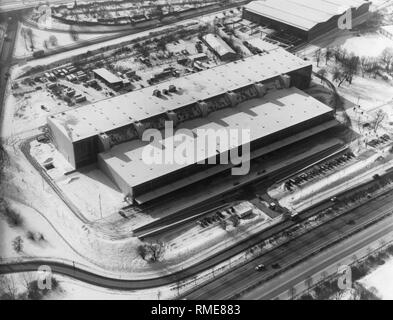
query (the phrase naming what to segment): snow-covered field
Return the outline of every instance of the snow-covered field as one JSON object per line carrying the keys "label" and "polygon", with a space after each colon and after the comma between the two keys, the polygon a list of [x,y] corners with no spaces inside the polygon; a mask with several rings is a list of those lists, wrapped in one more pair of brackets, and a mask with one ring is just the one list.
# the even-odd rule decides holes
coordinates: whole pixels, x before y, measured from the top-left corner
{"label": "snow-covered field", "polygon": [[[242,223],[235,232],[206,232],[205,237],[191,238],[188,242],[170,250],[171,241],[176,244],[176,239],[169,239],[165,244],[168,248],[162,259],[164,264],[167,268],[162,269],[161,264],[150,264],[141,258],[138,249],[141,241],[130,233],[130,237],[122,240],[113,240],[107,239],[88,224],[83,223],[58,197],[50,187],[27,161],[19,151],[16,155],[12,153],[11,166],[6,168],[6,176],[1,195],[16,205],[24,205],[23,210],[19,210],[21,215],[27,221],[29,215],[33,217],[40,215],[50,220],[52,226],[37,222],[33,231],[44,233],[47,228],[64,237],[67,241],[59,244],[56,248],[48,247],[34,247],[26,242],[26,251],[30,256],[63,258],[69,260],[71,259],[77,263],[102,273],[117,277],[137,279],[155,277],[159,274],[166,273],[170,270],[184,268],[215,254],[223,249],[223,243],[231,244],[255,232],[259,232],[275,221],[271,221],[268,217],[261,219],[265,216],[260,214],[258,220]],[[18,235],[15,230],[10,230],[2,234],[2,241],[8,247],[3,253],[5,258],[23,258],[23,253],[16,255],[12,250],[10,242]],[[79,253],[73,257],[67,258],[72,247]],[[191,255],[186,246],[190,246],[195,255]],[[205,241],[210,245],[206,248]],[[31,210],[24,210],[27,206]],[[179,237],[185,237],[179,233]],[[7,147],[11,152],[11,147]]]}
{"label": "snow-covered field", "polygon": [[362,283],[367,289],[375,288],[378,296],[384,300],[393,300],[393,259],[388,260],[384,265],[380,266],[358,282]]}
{"label": "snow-covered field", "polygon": [[2,136],[5,137],[34,129],[45,124],[47,116],[60,112],[68,109],[66,103],[54,98],[46,91],[42,90],[38,90],[31,93],[26,94],[22,97],[15,97],[11,95],[5,100],[4,121],[1,129],[2,131]]}
{"label": "snow-covered field", "polygon": [[371,33],[373,34],[368,34],[362,35],[358,37],[355,36],[345,40],[341,47],[346,50],[350,53],[353,53],[358,56],[373,57],[378,57],[382,53],[385,48],[392,47],[393,49],[393,40],[389,39],[382,35],[377,33],[377,34]]}
{"label": "snow-covered field", "polygon": [[[80,258],[68,245],[64,239],[52,228],[48,221],[38,214],[35,210],[28,206],[22,204],[15,201],[9,200],[12,207],[16,212],[20,213],[23,218],[22,226],[16,227],[10,227],[5,220],[0,217],[0,224],[1,234],[0,249],[1,257],[6,258],[47,257],[62,259],[66,259],[72,261]],[[19,236],[23,239],[23,249],[20,253],[16,253],[12,246],[12,241]],[[41,233],[45,239],[41,241],[32,241],[27,236],[27,232]],[[43,183],[40,188],[44,187]]]}
{"label": "snow-covered field", "polygon": [[[23,58],[32,55],[33,51],[43,50],[47,51],[47,50],[63,48],[64,49],[73,45],[81,44],[87,41],[97,40],[103,36],[107,37],[116,35],[116,33],[110,34],[102,34],[98,33],[96,34],[92,33],[86,34],[78,34],[78,39],[75,41],[70,33],[64,32],[48,31],[43,29],[39,29],[27,26],[22,24],[19,29],[15,45],[14,56],[17,58]],[[23,34],[27,29],[30,29],[32,35],[31,39],[33,43],[33,49],[28,37],[24,37]],[[51,43],[51,39],[56,40]]]}
{"label": "snow-covered field", "polygon": [[[338,93],[344,98],[344,107],[350,117],[358,118],[358,115],[350,114],[353,106],[360,104],[362,110],[367,111],[391,102],[393,95],[393,82],[384,80],[379,77],[375,78],[367,74],[363,78],[360,70],[357,75],[353,79],[352,84],[348,84],[347,82],[343,82],[339,88],[335,82]],[[355,34],[345,33],[333,39],[330,43],[325,43],[326,47],[345,49],[348,53],[352,53],[360,57],[378,58],[386,48],[393,48],[393,40],[387,38],[379,33],[369,33],[358,36]],[[313,46],[308,46],[305,50],[301,51],[300,56],[306,56],[314,65],[313,69],[316,71],[322,68],[328,70],[327,78],[332,81],[332,72],[335,65],[333,57],[326,66],[323,54],[318,67],[316,62],[315,51],[320,48]]]}
{"label": "snow-covered field", "polygon": [[240,224],[236,227],[232,226],[229,221],[225,231],[218,223],[205,229],[197,225],[187,228],[187,230],[173,230],[170,234],[162,236],[159,240],[163,241],[168,244],[165,254],[165,262],[175,261],[178,263],[183,259],[190,259],[197,256],[202,252],[206,252],[213,251],[217,252],[223,248],[232,246],[236,242],[242,239],[262,230],[275,223],[269,216],[249,203],[247,204],[253,207],[253,214],[240,220]]}

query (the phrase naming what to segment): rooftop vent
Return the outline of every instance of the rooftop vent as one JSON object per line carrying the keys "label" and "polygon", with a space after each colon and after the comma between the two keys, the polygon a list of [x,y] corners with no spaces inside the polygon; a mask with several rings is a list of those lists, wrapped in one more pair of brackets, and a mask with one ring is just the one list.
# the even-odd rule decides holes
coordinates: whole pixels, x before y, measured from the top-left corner
{"label": "rooftop vent", "polygon": [[153,92],[153,96],[160,97],[161,95],[161,91],[159,89],[155,89]]}

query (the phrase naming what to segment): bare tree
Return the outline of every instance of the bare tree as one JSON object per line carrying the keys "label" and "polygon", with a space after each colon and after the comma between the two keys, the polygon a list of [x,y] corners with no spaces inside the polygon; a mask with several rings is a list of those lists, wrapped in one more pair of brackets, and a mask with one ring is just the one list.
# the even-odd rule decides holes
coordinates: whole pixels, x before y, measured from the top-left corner
{"label": "bare tree", "polygon": [[385,48],[382,53],[380,59],[384,65],[386,71],[388,72],[391,68],[393,61],[393,48],[391,47],[387,47],[389,48]]}
{"label": "bare tree", "polygon": [[338,83],[338,87],[340,87],[344,81],[346,81],[350,84],[352,84],[353,77],[357,74],[359,67],[359,62],[360,60],[358,56],[352,55],[343,54],[340,59],[342,67],[341,68],[337,66],[335,68],[333,72],[333,81],[337,81]]}
{"label": "bare tree", "polygon": [[154,243],[153,242],[144,244],[138,247],[138,252],[143,259],[149,262],[155,262],[159,261],[162,257],[165,251],[165,247],[163,243],[158,241]]}
{"label": "bare tree", "polygon": [[8,300],[15,300],[17,297],[17,288],[15,284],[14,276],[12,274],[10,275],[4,275],[0,276],[0,301],[1,299]]}
{"label": "bare tree", "polygon": [[337,67],[336,67],[333,72],[333,78],[332,76],[333,81],[337,81],[338,83],[338,87],[342,86],[340,85],[346,80],[344,72]]}
{"label": "bare tree", "polygon": [[333,55],[333,50],[330,47],[326,48],[326,49],[324,53],[325,60],[325,64],[326,66],[332,57]]}
{"label": "bare tree", "polygon": [[360,65],[360,68],[362,72],[362,76],[363,78],[365,74],[367,69],[369,68],[370,61],[368,57],[364,56],[362,56],[359,61]]}
{"label": "bare tree", "polygon": [[321,59],[322,55],[321,49],[319,49],[314,52],[314,56],[316,60],[317,64],[317,68],[319,65],[319,63]]}
{"label": "bare tree", "polygon": [[375,117],[373,121],[374,125],[374,131],[376,132],[378,129],[380,125],[386,116],[386,113],[382,110],[378,110],[378,111],[375,115]]}
{"label": "bare tree", "polygon": [[21,277],[21,282],[27,293],[29,291],[31,284],[32,280],[33,282],[33,278],[31,274],[32,273],[23,273],[19,276]]}
{"label": "bare tree", "polygon": [[316,73],[321,76],[321,83],[323,82],[323,78],[325,78],[327,74],[327,70],[323,68],[321,69]]}
{"label": "bare tree", "polygon": [[149,245],[149,249],[151,253],[152,257],[153,258],[151,258],[153,262],[159,261],[163,255],[165,250],[164,244],[161,242],[158,242],[154,243],[150,243]]}

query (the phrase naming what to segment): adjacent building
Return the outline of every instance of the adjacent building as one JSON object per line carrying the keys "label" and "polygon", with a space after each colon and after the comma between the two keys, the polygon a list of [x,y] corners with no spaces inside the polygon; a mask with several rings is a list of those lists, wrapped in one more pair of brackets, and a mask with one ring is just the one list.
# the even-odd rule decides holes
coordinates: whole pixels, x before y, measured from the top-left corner
{"label": "adjacent building", "polygon": [[222,38],[217,35],[213,34],[208,34],[202,37],[203,40],[206,44],[220,59],[221,60],[231,60],[235,58],[236,57],[236,53],[235,52]]}
{"label": "adjacent building", "polygon": [[332,30],[338,28],[338,19],[349,9],[351,9],[352,19],[352,26],[354,27],[366,21],[368,17],[370,2],[361,0],[259,0],[251,2],[244,7],[243,14],[243,18],[259,24],[265,25],[280,31],[288,31],[288,33],[295,35],[307,41],[312,40]]}
{"label": "adjacent building", "polygon": [[103,82],[109,87],[116,90],[122,87],[123,83],[123,79],[115,75],[106,69],[104,68],[100,68],[98,69],[94,69],[93,71],[95,78],[96,78]]}

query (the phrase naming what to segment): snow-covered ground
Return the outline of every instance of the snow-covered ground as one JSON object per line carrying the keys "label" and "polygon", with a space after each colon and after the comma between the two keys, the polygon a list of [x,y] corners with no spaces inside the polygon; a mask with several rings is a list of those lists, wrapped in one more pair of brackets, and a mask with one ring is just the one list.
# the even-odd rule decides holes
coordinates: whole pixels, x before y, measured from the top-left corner
{"label": "snow-covered ground", "polygon": [[[160,268],[160,264],[150,264],[141,258],[137,248],[142,244],[138,238],[132,237],[131,231],[129,238],[115,241],[104,237],[100,232],[96,232],[94,228],[80,220],[64,203],[28,162],[21,153],[17,151],[17,154],[11,153],[11,165],[6,168],[6,177],[0,194],[14,204],[24,206],[20,213],[24,220],[30,213],[31,217],[40,215],[51,221],[51,227],[60,235],[66,239],[68,243],[63,243],[51,251],[51,247],[38,248],[34,251],[29,244],[26,248],[30,256],[43,257],[52,257],[70,260],[101,273],[116,277],[136,279],[155,277],[159,274],[166,273],[170,270],[180,269],[190,266],[215,254],[223,249],[222,243],[230,244],[246,237],[255,232],[259,232],[278,220],[273,221],[268,217],[260,213],[257,220],[242,223],[235,232],[225,232],[216,227],[217,232],[206,231],[205,237],[190,238],[186,245],[171,249],[171,241],[177,242],[174,238],[165,243],[168,249],[162,258],[164,265],[171,268]],[[3,253],[5,259],[22,258],[23,254],[17,255],[11,250],[10,243],[17,234],[10,230],[7,237],[1,239],[9,248]],[[49,226],[37,222],[35,231],[43,233]],[[77,250],[78,254],[67,259],[70,248]],[[192,245],[194,255],[190,255],[186,248]],[[211,246],[206,248],[205,241]],[[31,210],[24,210],[27,206]],[[11,151],[11,147],[6,148]]]}
{"label": "snow-covered ground", "polygon": [[191,259],[198,256],[201,252],[218,251],[231,246],[238,241],[253,234],[262,230],[275,223],[269,216],[247,201],[246,204],[253,208],[253,214],[240,220],[240,224],[235,228],[227,219],[227,226],[225,230],[217,222],[211,226],[204,228],[195,224],[195,225],[187,228],[187,230],[181,230],[176,229],[157,240],[167,243],[164,259],[165,262],[175,261],[178,263],[183,259]]}
{"label": "snow-covered ground", "polygon": [[393,300],[393,259],[391,258],[390,260],[381,266],[380,266],[369,274],[359,281],[362,284],[368,289],[375,288],[377,294],[381,299],[386,300]]}
{"label": "snow-covered ground", "polygon": [[[0,216],[1,241],[0,242],[0,256],[4,258],[8,258],[12,257],[16,258],[37,257],[49,257],[61,259],[66,259],[72,261],[80,258],[68,245],[65,240],[52,228],[49,222],[31,208],[15,201],[9,200],[12,207],[17,213],[20,213],[23,219],[22,225],[18,227],[10,227],[2,216]],[[12,246],[12,241],[19,236],[23,239],[23,249],[20,253],[16,253]],[[41,233],[45,239],[41,241],[32,241],[27,236],[27,232]],[[42,183],[41,188],[45,186]]]}
{"label": "snow-covered ground", "polygon": [[[124,36],[114,39],[86,46],[81,48],[75,49],[39,59],[37,59],[30,61],[25,65],[20,66],[16,74],[21,73],[23,69],[26,71],[32,67],[40,65],[45,65],[64,59],[68,59],[74,56],[82,54],[88,51],[92,51],[108,46],[117,45],[120,43],[130,41],[138,38],[147,36],[151,34],[152,30],[149,30],[141,32]],[[223,12],[226,10],[206,15],[196,18],[189,19],[172,24],[168,26],[159,27],[153,30],[155,32],[161,32],[177,26],[185,26],[196,23],[199,24],[211,23],[216,17],[221,18],[225,17]]]}
{"label": "snow-covered ground", "polygon": [[46,90],[38,90],[31,93],[26,94],[22,97],[14,97],[13,95],[9,95],[5,101],[4,116],[4,120],[1,130],[3,138],[4,137],[20,134],[19,133],[34,129],[45,124],[47,116],[69,109],[68,108],[65,102],[53,98]]}
{"label": "snow-covered ground", "polygon": [[[358,116],[350,114],[353,104],[357,105],[360,104],[362,109],[366,111],[380,106],[390,102],[393,97],[393,83],[388,81],[383,80],[379,77],[375,78],[366,74],[363,78],[360,69],[358,73],[353,79],[352,84],[345,82],[338,88],[336,83],[338,93],[344,98],[344,107],[350,117],[358,118]],[[360,57],[368,57],[372,59],[378,58],[385,48],[393,48],[393,40],[389,39],[380,33],[369,33],[358,36],[354,33],[347,32],[334,38],[329,43],[324,43],[325,47],[345,49],[348,53],[352,53]],[[313,69],[316,71],[322,68],[328,70],[327,78],[332,80],[332,72],[335,66],[334,57],[326,65],[323,53],[319,64],[317,67],[315,52],[319,47],[310,45],[300,52],[299,55],[308,58],[314,65]]]}
{"label": "snow-covered ground", "polygon": [[[14,56],[17,58],[22,58],[26,57],[31,56],[34,51],[43,50],[59,49],[60,48],[65,49],[70,46],[78,44],[82,44],[87,41],[93,41],[103,37],[108,37],[117,35],[116,33],[110,34],[91,33],[87,34],[78,34],[78,40],[75,41],[70,33],[64,32],[48,31],[43,29],[39,29],[32,27],[27,26],[22,23],[19,29],[15,45]],[[22,35],[27,29],[31,29],[31,39],[33,43],[33,50],[31,47],[30,38]],[[49,41],[53,38],[54,42]]]}

